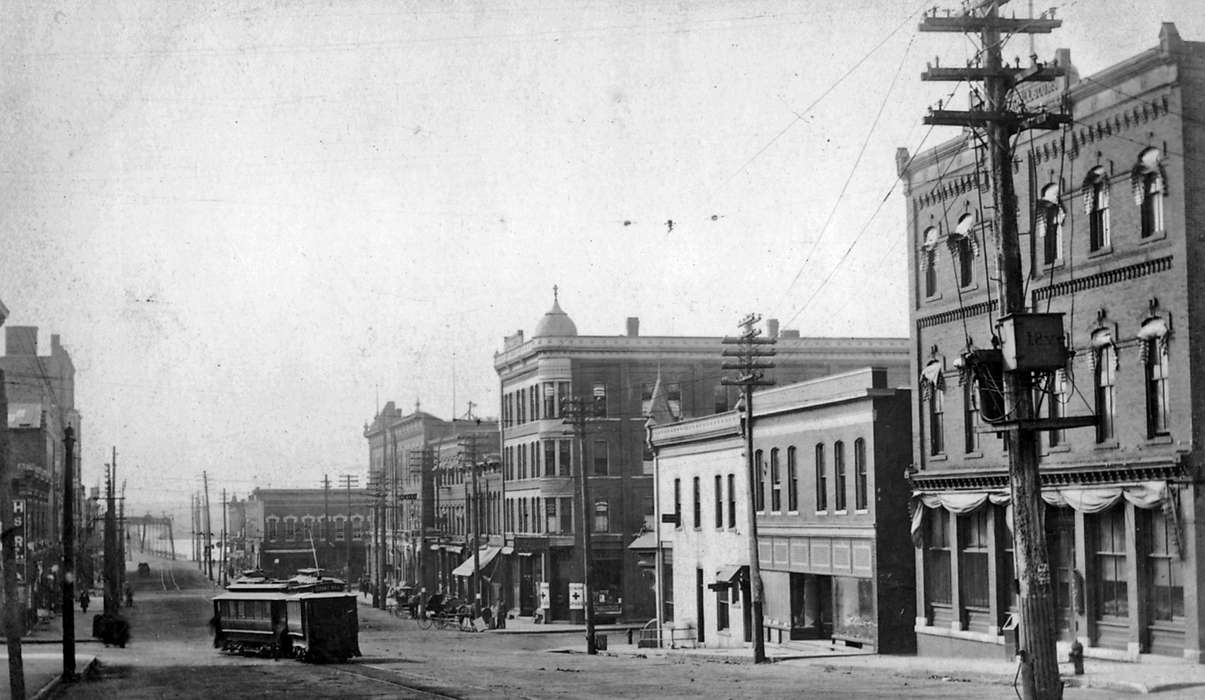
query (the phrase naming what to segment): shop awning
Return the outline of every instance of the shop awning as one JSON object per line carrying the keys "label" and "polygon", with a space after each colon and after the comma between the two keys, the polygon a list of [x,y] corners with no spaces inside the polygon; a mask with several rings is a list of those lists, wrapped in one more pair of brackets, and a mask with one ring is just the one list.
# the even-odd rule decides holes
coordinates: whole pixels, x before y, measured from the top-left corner
{"label": "shop awning", "polygon": [[639,535],[632,543],[628,545],[628,549],[657,549],[657,532],[650,531]]}
{"label": "shop awning", "polygon": [[[500,547],[488,546],[481,549],[478,556],[481,569],[485,569],[501,551]],[[473,575],[475,565],[474,556],[470,554],[470,556],[452,571],[452,575],[466,577]]]}
{"label": "shop awning", "polygon": [[715,582],[707,586],[712,590],[722,590],[726,589],[734,584],[734,580],[739,576],[746,567],[745,565],[723,565],[717,572]]}

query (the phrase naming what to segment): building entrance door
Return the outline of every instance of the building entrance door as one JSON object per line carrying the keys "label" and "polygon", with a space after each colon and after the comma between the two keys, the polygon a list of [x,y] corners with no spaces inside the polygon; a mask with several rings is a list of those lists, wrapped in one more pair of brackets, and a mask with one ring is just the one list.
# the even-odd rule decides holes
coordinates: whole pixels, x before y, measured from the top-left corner
{"label": "building entrance door", "polygon": [[1074,512],[1071,508],[1048,507],[1046,511],[1046,533],[1052,578],[1056,624],[1060,640],[1071,641],[1074,635],[1075,607],[1074,593],[1075,559],[1075,523]]}
{"label": "building entrance door", "polygon": [[517,557],[519,569],[519,614],[523,616],[533,615],[538,605],[533,556],[521,556]]}

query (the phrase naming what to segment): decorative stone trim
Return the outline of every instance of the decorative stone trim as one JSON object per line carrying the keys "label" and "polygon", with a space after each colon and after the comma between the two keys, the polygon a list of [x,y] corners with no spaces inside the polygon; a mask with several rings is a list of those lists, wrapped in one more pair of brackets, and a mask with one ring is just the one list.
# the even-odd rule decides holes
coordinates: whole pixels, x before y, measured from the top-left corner
{"label": "decorative stone trim", "polygon": [[1067,294],[1074,293],[1167,271],[1172,269],[1173,255],[1153,260],[1145,261],[1124,267],[1108,270],[1092,275],[1056,283],[1034,291],[1033,295],[1036,302]]}
{"label": "decorative stone trim", "polygon": [[998,309],[999,303],[997,298],[992,300],[969,305],[943,312],[917,318],[916,324],[919,329],[948,323],[986,314]]}

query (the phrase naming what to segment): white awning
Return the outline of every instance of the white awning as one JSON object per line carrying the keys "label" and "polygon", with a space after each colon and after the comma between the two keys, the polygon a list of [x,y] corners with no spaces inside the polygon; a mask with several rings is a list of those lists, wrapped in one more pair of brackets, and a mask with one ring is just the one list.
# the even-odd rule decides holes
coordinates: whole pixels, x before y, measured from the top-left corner
{"label": "white awning", "polygon": [[649,531],[638,536],[632,543],[628,545],[628,549],[657,549],[657,532]]}
{"label": "white awning", "polygon": [[[481,569],[485,569],[501,551],[501,547],[487,546],[480,549],[478,554],[479,564]],[[474,555],[471,555],[452,571],[452,575],[466,577],[473,575],[475,567]]]}

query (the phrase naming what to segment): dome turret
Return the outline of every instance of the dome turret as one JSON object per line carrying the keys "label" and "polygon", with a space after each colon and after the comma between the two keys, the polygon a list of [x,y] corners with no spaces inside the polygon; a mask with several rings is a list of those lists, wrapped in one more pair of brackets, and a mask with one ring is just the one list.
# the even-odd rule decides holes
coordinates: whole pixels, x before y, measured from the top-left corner
{"label": "dome turret", "polygon": [[554,286],[554,305],[542,318],[536,327],[532,337],[572,337],[578,335],[576,325],[562,309],[559,305],[558,288]]}

